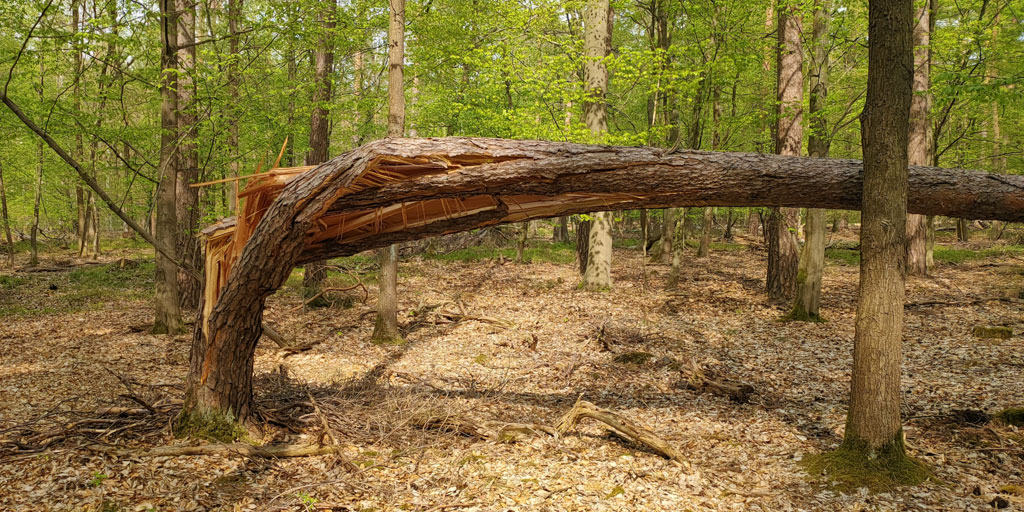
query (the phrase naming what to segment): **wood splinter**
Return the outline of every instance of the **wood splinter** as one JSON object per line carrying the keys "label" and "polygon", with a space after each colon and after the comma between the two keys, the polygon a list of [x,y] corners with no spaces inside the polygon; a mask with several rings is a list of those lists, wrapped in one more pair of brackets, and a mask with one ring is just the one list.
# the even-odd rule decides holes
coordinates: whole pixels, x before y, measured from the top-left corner
{"label": "wood splinter", "polygon": [[648,448],[667,459],[681,462],[685,459],[675,448],[651,431],[636,424],[632,421],[615,412],[601,408],[587,401],[579,400],[561,419],[556,428],[559,434],[563,435],[574,427],[582,418],[590,418],[604,423],[610,427],[617,433],[635,443]]}

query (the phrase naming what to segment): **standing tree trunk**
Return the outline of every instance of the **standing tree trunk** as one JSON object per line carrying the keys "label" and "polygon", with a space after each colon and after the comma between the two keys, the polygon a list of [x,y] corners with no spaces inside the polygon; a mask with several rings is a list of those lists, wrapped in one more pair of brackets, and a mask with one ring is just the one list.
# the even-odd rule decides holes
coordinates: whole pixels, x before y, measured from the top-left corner
{"label": "standing tree trunk", "polygon": [[8,263],[9,267],[13,268],[15,264],[15,251],[10,227],[10,223],[7,204],[6,191],[3,179],[3,170],[0,166],[0,214],[2,214],[2,218],[8,253]]}
{"label": "standing tree trunk", "polygon": [[[780,4],[778,10],[778,45],[777,84],[778,114],[776,136],[776,153],[782,155],[799,156],[802,143],[802,106],[803,88],[801,34],[801,19],[796,5]],[[771,208],[765,226],[768,239],[768,255],[766,289],[771,299],[790,300],[795,296],[799,263],[798,244],[793,230],[798,223],[799,211],[791,208]]]}
{"label": "standing tree trunk", "polygon": [[670,269],[666,285],[666,289],[673,290],[677,288],[682,270],[683,259],[685,251],[687,234],[687,208],[680,208],[679,210],[682,221],[675,222],[673,236],[676,242],[673,248],[670,264]]}
{"label": "standing tree trunk", "polygon": [[964,243],[969,242],[970,238],[970,225],[968,219],[958,218],[956,221],[956,232],[957,240]]}
{"label": "standing tree trunk", "polygon": [[[404,70],[405,14],[405,0],[389,0],[390,5],[389,40],[388,117],[388,137],[403,137],[405,126]],[[381,269],[377,314],[372,339],[379,343],[401,343],[402,339],[398,329],[397,314],[398,305],[397,286],[397,274],[398,256],[397,245],[393,244],[377,251]]]}
{"label": "standing tree trunk", "polygon": [[[228,0],[227,9],[229,36],[229,57],[227,67],[227,82],[229,101],[227,108],[229,113],[227,145],[229,149],[230,165],[229,163],[230,177],[234,178],[239,176],[240,166],[240,160],[238,128],[239,121],[238,108],[239,99],[238,88],[239,84],[238,61],[240,59],[238,26],[241,16],[243,0]],[[233,214],[238,212],[238,180],[233,180],[229,183],[227,192],[229,209]]]}
{"label": "standing tree trunk", "polygon": [[[194,104],[195,88],[193,80],[195,69],[195,0],[174,0],[178,12],[177,41],[177,52],[179,71],[177,78],[177,122],[179,139],[175,197],[177,225],[175,255],[188,266],[201,272],[203,260],[197,234],[199,222],[199,189],[189,185],[199,181],[197,144],[196,139],[196,108]],[[192,274],[184,269],[178,268],[177,273],[180,306],[191,310],[197,307],[203,284],[194,278]]]}
{"label": "standing tree trunk", "polygon": [[860,283],[856,313],[850,405],[843,444],[839,450],[842,459],[861,470],[884,472],[901,483],[917,483],[925,473],[905,455],[900,413],[900,381],[905,288],[904,277],[906,222],[908,198],[908,161],[909,117],[913,85],[912,2],[908,0],[872,0],[869,9],[869,49],[867,94],[861,120],[862,143],[864,158],[862,209]]}
{"label": "standing tree trunk", "polygon": [[711,237],[711,229],[714,219],[714,207],[705,207],[703,211],[703,215],[702,234],[697,253],[697,258],[702,258],[708,256],[710,247]]}
{"label": "standing tree trunk", "polygon": [[[667,208],[663,210],[663,221],[660,251],[659,255],[655,255],[655,259],[663,263],[670,264],[673,257],[673,245],[675,241],[675,234],[677,209],[673,208]],[[685,240],[680,240],[680,244],[685,244]]]}
{"label": "standing tree trunk", "polygon": [[[611,50],[612,12],[609,0],[587,0],[584,18],[584,74],[587,101],[584,106],[587,127],[596,139],[607,132],[607,119],[605,97],[608,85],[608,72],[605,61]],[[589,234],[586,271],[583,276],[582,287],[588,290],[606,290],[611,288],[612,283],[610,271],[612,260],[612,230],[613,213],[606,211],[593,214],[594,219]]]}
{"label": "standing tree trunk", "polygon": [[[910,127],[908,157],[910,165],[931,165],[933,161],[932,153],[930,109],[932,101],[930,91],[930,10],[927,0],[917,10],[916,22],[913,31],[914,57],[913,95],[910,113]],[[926,275],[928,271],[927,244],[928,229],[926,216],[916,214],[909,214],[907,220],[907,239],[906,243],[907,261],[907,275]]]}
{"label": "standing tree trunk", "polygon": [[[42,193],[42,181],[44,157],[43,148],[43,141],[39,139],[37,147],[37,164],[34,189],[33,214],[33,221],[30,232],[30,246],[31,250],[29,264],[31,266],[35,266],[39,264],[38,251],[38,236],[40,217],[40,208]],[[44,89],[44,79],[45,75],[43,58],[40,55],[40,80],[38,86],[38,93],[40,105],[43,105]]]}
{"label": "standing tree trunk", "polygon": [[[813,18],[812,41],[814,48],[812,53],[809,73],[809,101],[810,133],[808,139],[808,156],[824,158],[828,156],[830,143],[825,109],[828,91],[828,68],[829,0],[816,0]],[[826,218],[824,209],[807,208],[807,221],[805,229],[805,243],[801,251],[797,276],[797,291],[793,309],[787,318],[800,321],[820,321],[820,301],[824,263]]]}
{"label": "standing tree trunk", "polygon": [[[306,165],[318,165],[329,159],[329,134],[330,118],[329,103],[332,96],[332,78],[334,54],[332,34],[335,26],[336,6],[335,0],[322,0],[318,16],[320,31],[314,58],[315,62],[314,77],[315,86],[312,97],[314,106],[310,119],[309,151],[306,157]],[[326,276],[325,261],[315,261],[305,264],[303,279],[303,296],[307,298],[320,296]],[[322,301],[316,305],[326,304],[326,299],[321,297]]]}
{"label": "standing tree trunk", "polygon": [[162,45],[161,62],[162,73],[160,86],[161,98],[161,140],[156,205],[155,238],[171,252],[166,255],[156,250],[156,267],[155,320],[152,332],[156,334],[177,334],[184,331],[179,302],[175,246],[177,241],[176,199],[177,159],[177,40],[178,14],[174,0],[160,0]]}

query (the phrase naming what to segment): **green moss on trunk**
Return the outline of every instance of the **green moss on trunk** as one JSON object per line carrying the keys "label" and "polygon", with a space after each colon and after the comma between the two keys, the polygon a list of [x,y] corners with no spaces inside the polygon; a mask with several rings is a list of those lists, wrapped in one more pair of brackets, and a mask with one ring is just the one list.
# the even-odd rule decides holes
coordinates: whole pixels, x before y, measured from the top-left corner
{"label": "green moss on trunk", "polygon": [[199,411],[183,412],[175,419],[173,426],[173,432],[176,437],[183,438],[194,438],[223,443],[242,442],[251,442],[250,435],[246,428],[229,413],[208,410]]}
{"label": "green moss on trunk", "polygon": [[1011,407],[999,412],[996,416],[996,418],[1007,424],[1019,427],[1024,426],[1024,407]]}
{"label": "green moss on trunk", "polygon": [[850,491],[864,486],[874,492],[884,492],[900,486],[917,485],[933,477],[931,470],[923,463],[906,454],[901,430],[890,443],[877,450],[870,449],[864,440],[848,439],[835,451],[814,455],[807,455],[799,463],[812,477],[831,481],[840,491]]}
{"label": "green moss on trunk", "polygon": [[387,334],[387,330],[384,325],[384,318],[378,314],[376,317],[374,330],[371,336],[371,343],[379,345],[402,345],[406,344],[406,340],[398,335],[394,335],[394,336]]}
{"label": "green moss on trunk", "polygon": [[797,303],[793,307],[791,311],[779,320],[783,322],[801,322],[824,323],[826,320],[818,314],[811,313]]}

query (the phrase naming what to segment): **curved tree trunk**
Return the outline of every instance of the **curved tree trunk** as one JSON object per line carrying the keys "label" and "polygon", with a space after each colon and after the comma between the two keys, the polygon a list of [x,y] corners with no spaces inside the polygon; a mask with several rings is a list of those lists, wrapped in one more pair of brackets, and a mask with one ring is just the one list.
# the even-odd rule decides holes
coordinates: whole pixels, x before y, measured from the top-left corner
{"label": "curved tree trunk", "polygon": [[[860,162],[744,153],[677,152],[668,154],[657,148],[594,146],[536,141],[511,141],[496,139],[384,139],[353,150],[294,178],[280,191],[242,250],[208,315],[198,317],[191,355],[183,419],[211,411],[244,420],[252,413],[251,378],[253,352],[260,332],[264,301],[286,280],[293,266],[309,261],[352,254],[397,243],[492,225],[565,215],[601,209],[662,208],[687,205],[820,207],[851,210],[860,207],[863,190]],[[994,176],[983,172],[911,167],[909,207],[916,212],[1024,222],[1024,176]],[[553,197],[556,207],[513,214],[502,200],[492,209],[350,240],[335,239],[307,246],[307,236],[326,212],[372,212],[391,205],[441,197],[466,199],[483,194]],[[342,190],[387,156],[402,162],[422,159],[426,155],[444,155],[447,163],[434,174],[345,194]],[[601,199],[597,203],[583,200],[593,196]]]}

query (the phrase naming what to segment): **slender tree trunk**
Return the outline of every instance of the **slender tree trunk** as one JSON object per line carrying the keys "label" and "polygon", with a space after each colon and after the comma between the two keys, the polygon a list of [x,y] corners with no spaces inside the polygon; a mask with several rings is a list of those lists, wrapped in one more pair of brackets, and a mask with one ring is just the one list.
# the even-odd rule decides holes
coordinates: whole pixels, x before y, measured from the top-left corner
{"label": "slender tree trunk", "polygon": [[[801,18],[795,6],[781,4],[778,9],[778,54],[777,79],[778,117],[776,135],[776,153],[782,155],[799,156],[802,144],[802,107],[803,87],[801,35]],[[798,245],[793,231],[798,223],[799,211],[791,208],[770,208],[765,232],[768,236],[768,258],[766,288],[769,297],[775,299],[790,300],[795,296],[799,261]]]}
{"label": "slender tree trunk", "polygon": [[[661,242],[660,249],[660,254],[656,255],[656,259],[663,263],[670,264],[673,257],[673,245],[675,241],[674,237],[676,226],[676,219],[677,209],[671,208],[663,209],[663,221]],[[685,240],[681,240],[679,243],[685,244]]]}
{"label": "slender tree trunk", "polygon": [[[584,76],[586,84],[587,100],[584,106],[587,127],[596,139],[607,132],[607,119],[605,97],[608,85],[608,72],[605,61],[611,50],[612,11],[609,0],[587,0],[584,17]],[[612,229],[613,213],[605,211],[592,214],[594,220],[589,233],[588,260],[582,282],[583,289],[591,290],[606,290],[611,288],[612,283],[610,271],[612,262]]]}
{"label": "slender tree trunk", "polygon": [[[239,121],[238,109],[239,97],[238,89],[239,83],[238,61],[240,58],[238,24],[241,19],[243,0],[227,0],[227,9],[229,36],[229,57],[227,67],[227,81],[229,101],[227,108],[229,115],[227,144],[229,149],[230,165],[229,163],[230,177],[234,178],[239,176],[241,164],[240,160],[238,127]],[[238,210],[238,180],[229,181],[227,193],[229,210],[236,214]]]}
{"label": "slender tree trunk", "polygon": [[[829,147],[827,119],[825,113],[829,83],[828,80],[829,0],[816,0],[813,18],[812,41],[813,47],[809,72],[809,103],[810,133],[808,139],[808,154],[813,157],[828,157]],[[819,321],[822,280],[824,268],[825,234],[826,222],[824,209],[807,208],[807,220],[805,235],[805,243],[801,251],[797,276],[797,290],[794,306],[788,318],[795,320]]]}
{"label": "slender tree trunk", "polygon": [[8,253],[8,266],[12,268],[15,266],[15,251],[10,226],[10,222],[7,204],[6,190],[3,179],[3,169],[0,165],[0,214],[2,214],[2,218]]}
{"label": "slender tree trunk", "polygon": [[[178,13],[177,37],[179,73],[177,79],[177,95],[178,157],[175,195],[177,224],[176,241],[176,255],[190,267],[201,272],[203,260],[197,234],[199,223],[199,188],[190,187],[191,183],[199,182],[198,153],[196,140],[195,87],[193,81],[196,55],[195,44],[195,0],[175,0]],[[197,307],[203,284],[194,278],[187,270],[178,268],[177,272],[180,306],[191,310]]]}
{"label": "slender tree trunk", "polygon": [[[329,138],[330,114],[329,105],[332,95],[332,78],[334,55],[333,39],[332,34],[336,24],[336,0],[320,0],[318,19],[321,31],[318,37],[317,48],[314,55],[314,77],[315,87],[312,99],[314,106],[310,119],[310,150],[306,157],[306,165],[315,165],[328,161],[330,143]],[[325,261],[315,261],[305,264],[303,279],[303,297],[314,297],[321,293],[326,276]]]}
{"label": "slender tree trunk", "polygon": [[[388,137],[403,137],[405,129],[404,64],[405,28],[405,0],[389,0],[390,5],[389,40],[388,116]],[[398,255],[397,244],[378,250],[378,258],[381,268],[381,277],[379,284],[378,310],[372,339],[377,342],[402,342],[397,320],[398,299],[397,290],[397,275]]]}
{"label": "slender tree trunk", "polygon": [[709,254],[711,238],[711,232],[714,216],[714,207],[705,207],[703,213],[702,236],[698,247],[697,258],[702,258],[708,256]]}
{"label": "slender tree trunk", "polygon": [[[83,187],[80,183],[76,183],[76,211],[77,215],[76,234],[76,245],[79,257],[85,256],[88,252],[91,218],[89,207],[92,195],[91,191]],[[74,53],[74,71],[76,78],[73,89],[73,101],[76,114],[80,114],[82,110],[81,101],[81,84],[84,80],[83,75],[82,52],[76,49]],[[71,4],[73,32],[77,34],[81,29],[84,10],[83,1],[75,0]],[[77,158],[83,158],[84,152],[83,136],[81,130],[77,130],[75,136],[75,154]]]}
{"label": "slender tree trunk", "polygon": [[[917,10],[916,22],[913,30],[914,60],[913,95],[910,113],[910,129],[908,155],[910,165],[930,165],[933,160],[932,153],[933,144],[929,138],[931,133],[930,52],[930,10],[927,0]],[[909,214],[907,220],[907,275],[926,275],[928,271],[927,254],[927,242],[928,230],[925,215]]]}
{"label": "slender tree trunk", "polygon": [[968,220],[959,217],[956,221],[956,231],[957,241],[966,243],[970,241],[970,224]]}
{"label": "slender tree trunk", "polygon": [[[37,146],[37,164],[34,189],[33,214],[33,221],[30,232],[30,246],[31,250],[29,264],[31,266],[35,266],[39,264],[38,251],[38,235],[40,219],[40,209],[42,194],[42,182],[44,157],[43,148],[43,141],[40,139]],[[40,80],[38,86],[38,92],[39,102],[41,106],[43,105],[44,91],[44,79],[45,75],[44,60],[40,55]]]}
{"label": "slender tree trunk", "polygon": [[665,289],[672,290],[677,289],[684,261],[687,234],[687,224],[686,219],[688,219],[687,208],[678,208],[682,221],[677,220],[675,224],[673,236],[676,241],[673,248],[670,265],[670,269]]}
{"label": "slender tree trunk", "polygon": [[867,96],[861,120],[864,161],[862,209],[860,282],[856,315],[851,397],[843,447],[859,455],[864,463],[882,457],[905,458],[900,417],[900,381],[905,288],[904,283],[905,242],[908,195],[908,147],[910,110],[913,82],[913,45],[912,38],[913,12],[911,2],[903,0],[873,0],[869,8],[869,47]]}
{"label": "slender tree trunk", "polygon": [[181,315],[178,288],[175,246],[177,241],[176,197],[177,161],[177,39],[178,17],[175,0],[160,0],[162,45],[161,64],[162,69],[160,89],[161,95],[161,143],[156,201],[156,223],[155,238],[171,253],[166,255],[156,250],[156,269],[155,318],[153,334],[177,334],[185,331]]}
{"label": "slender tree trunk", "polygon": [[519,230],[517,243],[516,262],[517,263],[521,264],[525,262],[524,257],[525,249],[528,238],[529,226],[529,221],[519,224]]}

